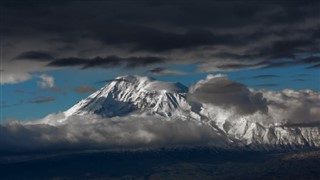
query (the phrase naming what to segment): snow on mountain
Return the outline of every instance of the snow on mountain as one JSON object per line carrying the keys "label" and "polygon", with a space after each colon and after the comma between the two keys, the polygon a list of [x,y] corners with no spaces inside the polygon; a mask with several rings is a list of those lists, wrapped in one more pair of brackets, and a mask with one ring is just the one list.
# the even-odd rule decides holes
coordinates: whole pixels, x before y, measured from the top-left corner
{"label": "snow on mountain", "polygon": [[129,115],[132,112],[137,112],[137,111],[168,117],[172,116],[174,114],[183,114],[176,111],[190,111],[190,107],[186,99],[188,88],[179,83],[163,82],[146,77],[136,76],[123,76],[117,78],[109,84],[99,90],[77,104],[65,112],[66,116],[74,115],[97,114],[109,117]]}
{"label": "snow on mountain", "polygon": [[[247,97],[258,97],[259,101],[253,101],[259,103],[261,98],[241,85],[235,83],[233,84],[224,76],[220,75],[214,76],[211,75],[205,80],[200,81],[188,91],[188,88],[179,83],[165,82],[158,81],[151,78],[139,76],[122,76],[117,78],[110,83],[64,112],[66,121],[70,116],[95,114],[107,117],[127,116],[133,113],[139,113],[145,116],[154,116],[161,117],[165,120],[169,120],[173,117],[177,117],[183,120],[192,120],[210,126],[216,133],[229,139],[230,144],[242,147],[249,147],[255,149],[265,149],[284,148],[313,147],[320,147],[320,126],[288,126],[280,120],[276,119],[278,116],[257,109],[249,114],[239,114],[233,106],[225,108],[213,103],[190,101],[188,96],[199,88],[208,81],[219,82],[219,85],[227,86],[234,98],[240,97],[241,100]],[[242,92],[232,92],[234,86],[236,91],[240,88]],[[269,111],[274,112],[272,106],[269,106]],[[215,89],[215,92],[220,92],[220,89]],[[226,81],[221,84],[221,79]],[[261,102],[266,103],[265,99]]]}

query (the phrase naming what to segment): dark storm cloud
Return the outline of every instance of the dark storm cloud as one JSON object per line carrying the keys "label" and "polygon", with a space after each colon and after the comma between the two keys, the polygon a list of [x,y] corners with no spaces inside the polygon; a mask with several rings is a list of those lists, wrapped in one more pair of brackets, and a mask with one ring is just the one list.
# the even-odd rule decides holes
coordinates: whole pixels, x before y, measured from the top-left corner
{"label": "dark storm cloud", "polygon": [[[18,1],[11,1],[1,2],[2,12],[6,15],[0,30],[5,37],[4,44],[10,43],[14,46],[7,47],[10,51],[11,58],[35,60],[43,60],[52,59],[52,55],[29,50],[41,47],[45,51],[60,55],[58,59],[50,63],[51,66],[79,66],[85,68],[101,66],[106,67],[134,67],[151,62],[137,59],[130,61],[120,57],[165,57],[169,61],[162,61],[154,60],[158,63],[198,64],[215,62],[210,65],[221,70],[235,70],[251,68],[272,67],[282,67],[319,62],[312,60],[300,61],[298,56],[315,54],[320,52],[319,42],[320,32],[319,11],[320,2],[316,1],[252,1],[243,0],[237,1],[232,0],[222,1],[218,0],[212,1],[203,0],[197,1],[140,1]],[[289,58],[292,62],[282,62],[281,58]],[[37,41],[29,46],[22,43]],[[90,54],[81,56],[84,52]],[[87,64],[87,60],[93,61]]]}
{"label": "dark storm cloud", "polygon": [[88,61],[87,59],[78,58],[74,57],[70,57],[68,58],[58,59],[53,61],[48,64],[48,66],[56,66],[60,67],[69,66],[82,66],[89,62]]}
{"label": "dark storm cloud", "polygon": [[305,65],[319,63],[320,61],[320,57],[318,56],[313,56],[309,57],[300,59],[292,60],[294,59],[288,59],[276,61],[272,60],[262,62],[261,65],[266,65],[262,68],[267,68],[282,67],[298,65]]}
{"label": "dark storm cloud", "polygon": [[200,28],[189,29],[185,32],[174,32],[162,31],[152,27],[148,27],[143,25],[130,23],[126,24],[116,23],[107,23],[108,29],[102,29],[92,33],[92,37],[97,39],[108,45],[116,45],[132,43],[135,46],[129,51],[140,51],[159,52],[159,53],[172,50],[179,49],[185,49],[211,45],[227,44],[232,43],[237,43],[236,38],[229,34],[224,34],[216,35],[210,31]]}
{"label": "dark storm cloud", "polygon": [[53,101],[57,100],[55,99],[57,98],[53,97],[49,96],[51,97],[40,97],[30,100],[31,103],[36,103],[37,104],[41,103],[45,103]]}
{"label": "dark storm cloud", "polygon": [[221,52],[213,54],[214,57],[222,58],[227,59],[240,59],[242,60],[254,58],[258,57],[258,55],[256,54],[238,54],[230,52]]}
{"label": "dark storm cloud", "polygon": [[165,59],[160,57],[129,57],[125,58],[114,56],[109,56],[107,57],[96,57],[91,59],[81,58],[75,58],[75,57],[59,59],[53,61],[48,64],[48,66],[55,66],[59,67],[70,66],[80,66],[85,69],[88,68],[100,67],[101,68],[108,68],[113,67],[122,66],[126,68],[133,68],[141,66],[145,66],[154,64],[158,64],[164,62]]}
{"label": "dark storm cloud", "polygon": [[20,60],[24,59],[38,61],[48,61],[53,59],[53,56],[46,52],[40,51],[29,51],[21,53],[14,59],[18,59]]}
{"label": "dark storm cloud", "polygon": [[283,40],[275,41],[271,42],[271,46],[263,47],[259,50],[261,55],[265,55],[270,57],[268,58],[294,58],[296,54],[307,52],[313,52],[313,48],[314,49],[316,53],[319,49],[319,45],[317,41],[312,37],[302,37],[304,38],[299,37],[299,38],[291,40]]}
{"label": "dark storm cloud", "polygon": [[320,63],[320,56],[313,56],[306,58],[302,60],[303,63],[308,64],[316,63]]}
{"label": "dark storm cloud", "polygon": [[143,51],[145,50],[153,52],[159,52],[172,50],[177,49],[184,49],[204,46],[224,44],[227,44],[233,41],[236,42],[236,38],[232,37],[232,35],[224,34],[226,35],[215,35],[211,32],[202,30],[196,31],[190,31],[183,34],[169,33],[159,33],[161,32],[146,34],[147,35],[142,35],[141,39],[137,39],[137,46],[132,50],[137,51]]}

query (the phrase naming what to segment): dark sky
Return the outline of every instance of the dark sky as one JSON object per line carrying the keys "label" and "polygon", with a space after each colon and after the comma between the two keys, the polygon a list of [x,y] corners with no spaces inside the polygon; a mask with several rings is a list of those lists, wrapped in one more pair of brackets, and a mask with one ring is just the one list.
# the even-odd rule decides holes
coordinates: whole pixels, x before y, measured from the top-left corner
{"label": "dark sky", "polygon": [[[4,68],[4,72],[26,71],[31,72],[46,69],[75,66],[85,68],[102,67],[106,68],[118,66],[128,68],[153,64],[197,64],[197,71],[204,72],[209,72],[217,70],[228,70],[293,65],[302,58],[319,53],[320,22],[319,17],[319,1],[270,0],[266,1],[245,0],[185,1],[157,1],[145,0],[129,1],[22,1],[9,0],[11,1],[1,1],[1,27]],[[37,66],[22,70],[15,65],[23,61],[31,61]],[[319,58],[314,61],[303,61],[298,63],[313,64],[319,63]],[[283,58],[291,61],[283,63]]]}

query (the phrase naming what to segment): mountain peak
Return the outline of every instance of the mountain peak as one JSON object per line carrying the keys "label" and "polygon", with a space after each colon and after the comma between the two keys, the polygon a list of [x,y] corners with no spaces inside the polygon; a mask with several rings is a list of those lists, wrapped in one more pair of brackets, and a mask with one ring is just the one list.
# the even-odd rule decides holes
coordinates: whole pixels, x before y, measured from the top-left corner
{"label": "mountain peak", "polygon": [[120,86],[125,84],[129,86],[134,86],[137,90],[148,91],[148,92],[153,91],[165,91],[171,93],[186,93],[188,90],[188,88],[182,84],[177,82],[169,82],[159,81],[153,78],[144,76],[134,75],[124,75],[126,76],[121,76],[117,77],[113,80],[111,81],[116,82],[112,84],[108,84],[104,87],[113,86]]}
{"label": "mountain peak", "polygon": [[156,80],[150,77],[145,76],[133,75],[125,75],[123,76],[119,76],[114,79],[114,81],[122,81],[134,83],[136,82],[151,81]]}
{"label": "mountain peak", "polygon": [[173,112],[182,107],[186,108],[187,104],[185,97],[188,90],[188,88],[180,83],[159,81],[152,78],[135,75],[128,75],[124,76],[119,76],[91,95],[87,98],[82,100],[64,113],[68,116],[75,115],[81,115],[91,113],[110,117],[117,116],[122,116],[135,111],[145,111],[165,116],[171,116]]}

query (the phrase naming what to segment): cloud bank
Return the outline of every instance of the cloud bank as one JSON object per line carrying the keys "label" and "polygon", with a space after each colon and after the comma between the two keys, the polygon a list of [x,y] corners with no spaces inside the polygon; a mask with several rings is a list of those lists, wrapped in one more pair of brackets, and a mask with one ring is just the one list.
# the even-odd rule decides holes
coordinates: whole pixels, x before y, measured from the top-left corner
{"label": "cloud bank", "polygon": [[275,91],[259,90],[256,92],[261,92],[266,99],[267,99],[269,114],[275,120],[282,123],[287,124],[303,124],[307,125],[316,122],[320,122],[320,96],[319,92],[317,92],[310,90],[300,90],[298,91],[287,89],[280,91]]}
{"label": "cloud bank", "polygon": [[85,117],[76,116],[70,117],[66,123],[57,125],[56,120],[63,117],[63,113],[49,116],[50,120],[46,119],[47,123],[26,123],[10,122],[0,126],[0,143],[1,141],[0,153],[4,155],[13,154],[33,153],[38,151],[42,152],[73,151],[96,150],[102,149],[106,150],[129,149],[133,150],[138,149],[149,149],[165,147],[187,146],[194,145],[206,145],[213,142],[215,146],[222,146],[227,142],[226,139],[215,133],[211,128],[192,121],[185,121],[174,119],[167,121],[153,117],[136,117],[132,116],[128,117],[103,118],[98,116],[83,116]]}

